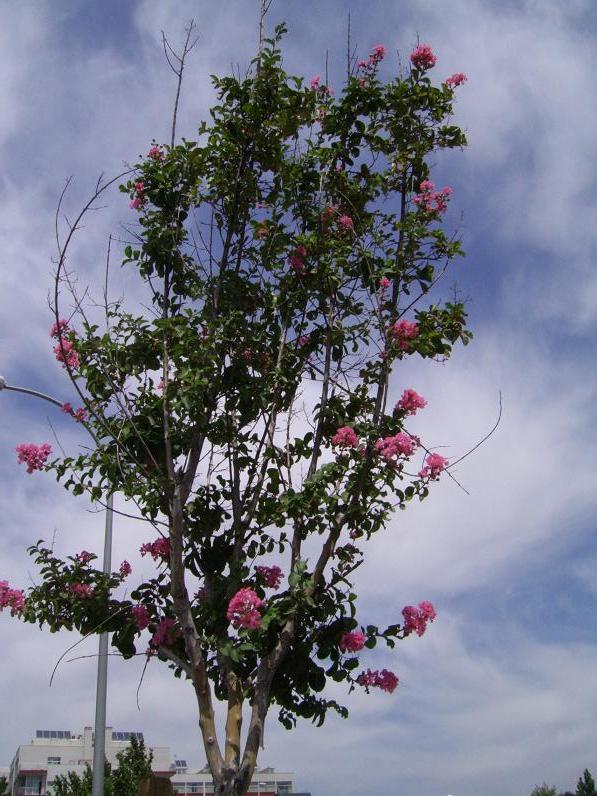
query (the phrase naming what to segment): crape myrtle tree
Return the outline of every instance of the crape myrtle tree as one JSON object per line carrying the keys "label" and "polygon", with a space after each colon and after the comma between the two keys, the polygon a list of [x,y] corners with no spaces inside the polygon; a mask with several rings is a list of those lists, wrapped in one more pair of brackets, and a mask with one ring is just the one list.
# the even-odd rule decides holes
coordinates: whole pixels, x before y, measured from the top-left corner
{"label": "crape myrtle tree", "polygon": [[[244,794],[253,775],[269,708],[289,730],[301,716],[321,725],[330,708],[345,716],[348,710],[324,693],[329,680],[354,688],[394,690],[399,680],[392,671],[366,668],[379,641],[393,648],[397,640],[423,632],[436,613],[429,601],[396,610],[396,623],[383,628],[358,615],[352,575],[364,560],[370,538],[384,528],[393,511],[427,495],[453,464],[409,431],[409,420],[427,401],[403,381],[401,365],[411,356],[446,361],[456,343],[469,341],[462,303],[429,303],[449,262],[461,253],[460,243],[441,228],[451,189],[436,189],[430,178],[430,159],[437,150],[463,147],[466,136],[451,120],[455,88],[467,78],[460,72],[434,84],[429,75],[437,60],[428,44],[415,48],[406,69],[385,83],[379,75],[386,48],[378,44],[364,61],[349,58],[345,84],[334,93],[324,79],[288,76],[281,65],[282,24],[271,39],[263,38],[247,76],[212,78],[218,100],[196,141],[185,140],[153,145],[122,186],[136,219],[123,252],[123,267],[135,270],[149,298],[143,311],[105,298],[105,319],[96,324],[67,266],[67,251],[78,220],[59,246],[52,331],[54,352],[78,395],[79,409],[65,403],[64,410],[91,433],[95,444],[76,455],[52,459],[50,445],[24,443],[17,452],[29,471],[52,470],[67,489],[105,506],[109,493],[121,493],[152,530],[140,551],[155,560],[155,577],[131,584],[128,598],[117,598],[118,586],[133,579],[127,561],[110,575],[95,567],[95,556],[86,550],[61,560],[41,541],[30,549],[41,571],[41,582],[25,593],[5,582],[0,586],[0,604],[25,621],[87,633],[111,632],[113,645],[126,659],[141,653],[188,680],[197,700],[199,728],[217,795]],[[215,701],[225,704],[225,732],[217,732]],[[180,81],[184,58],[167,49]],[[394,406],[389,401],[391,379],[401,397]],[[101,183],[87,210],[110,183]],[[70,317],[63,308],[64,293],[73,309]]]}

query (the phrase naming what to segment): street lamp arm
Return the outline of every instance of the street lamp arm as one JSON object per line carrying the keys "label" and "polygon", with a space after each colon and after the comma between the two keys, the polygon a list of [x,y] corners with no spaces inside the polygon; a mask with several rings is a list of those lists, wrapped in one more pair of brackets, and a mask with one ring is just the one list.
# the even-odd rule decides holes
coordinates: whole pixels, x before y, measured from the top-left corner
{"label": "street lamp arm", "polygon": [[0,377],[0,390],[7,390],[29,395],[45,400],[61,408],[63,407],[63,402],[44,393],[35,390],[11,385],[8,385],[3,377]]}

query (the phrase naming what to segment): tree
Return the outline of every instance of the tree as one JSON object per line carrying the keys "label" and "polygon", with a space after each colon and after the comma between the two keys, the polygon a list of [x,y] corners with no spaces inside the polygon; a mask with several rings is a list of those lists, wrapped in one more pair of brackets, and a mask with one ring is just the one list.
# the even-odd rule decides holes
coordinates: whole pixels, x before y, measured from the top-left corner
{"label": "tree", "polygon": [[543,783],[543,784],[534,788],[532,792],[531,796],[557,796],[557,791],[555,787],[551,787]]}
{"label": "tree", "polygon": [[0,776],[0,796],[8,796],[8,785],[6,777],[2,776],[1,778]]}
{"label": "tree", "polygon": [[[394,509],[427,497],[433,484],[454,465],[408,431],[409,419],[427,402],[406,384],[396,405],[389,405],[393,367],[413,356],[446,361],[456,343],[470,341],[462,302],[441,302],[438,291],[450,260],[463,253],[458,240],[441,229],[452,189],[437,190],[430,180],[429,157],[437,151],[465,146],[465,134],[451,122],[454,91],[466,78],[460,72],[433,86],[429,73],[437,60],[428,44],[415,48],[406,71],[384,82],[379,73],[386,49],[380,44],[359,64],[349,57],[347,80],[337,96],[316,76],[308,83],[283,71],[280,44],[285,28],[280,24],[271,39],[263,38],[247,76],[212,78],[219,100],[195,141],[175,142],[175,115],[170,145],[154,145],[121,186],[138,221],[123,252],[123,265],[137,272],[147,299],[132,307],[104,296],[102,320],[86,290],[79,294],[67,262],[68,248],[85,214],[115,181],[101,184],[59,245],[53,304],[55,351],[82,407],[63,406],[95,439],[92,449],[50,460],[50,445],[23,444],[17,450],[28,471],[51,470],[69,491],[105,506],[108,495],[121,492],[156,535],[140,548],[158,565],[156,575],[119,599],[116,590],[132,573],[127,562],[108,575],[94,567],[95,555],[84,551],[62,560],[42,540],[30,548],[43,580],[26,594],[3,583],[0,603],[26,621],[87,633],[110,631],[113,644],[126,659],[134,656],[146,628],[149,632],[148,660],[160,660],[189,681],[196,695],[201,735],[218,796],[244,794],[253,774],[269,708],[276,705],[280,722],[290,730],[301,716],[321,726],[329,709],[346,717],[348,709],[323,693],[329,679],[353,688],[395,690],[399,679],[389,670],[359,669],[359,653],[423,632],[436,615],[431,602],[406,607],[389,627],[358,623],[351,576],[364,560],[368,540],[383,529]],[[214,699],[227,703],[223,746],[216,729]],[[167,47],[180,86],[189,37],[180,57]],[[72,303],[71,316],[62,317],[65,291]],[[243,708],[249,723],[242,738]]]}
{"label": "tree", "polygon": [[582,777],[578,780],[576,791],[577,796],[595,796],[597,793],[594,780],[589,770],[585,769]]}
{"label": "tree", "polygon": [[[110,765],[106,763],[104,786],[105,796],[138,796],[139,784],[145,778],[151,775],[152,751],[146,749],[142,738],[139,742],[136,737],[131,736],[130,744],[122,751],[117,754],[118,765],[113,772]],[[52,785],[53,796],[91,796],[92,790],[92,774],[91,769],[88,764],[82,777],[73,772],[56,777]]]}

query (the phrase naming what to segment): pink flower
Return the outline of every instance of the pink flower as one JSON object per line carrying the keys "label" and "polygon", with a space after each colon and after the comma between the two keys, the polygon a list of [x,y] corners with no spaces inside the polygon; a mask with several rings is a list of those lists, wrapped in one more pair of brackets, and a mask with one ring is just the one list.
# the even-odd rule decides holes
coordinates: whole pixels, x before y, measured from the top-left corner
{"label": "pink flower", "polygon": [[86,422],[88,418],[88,411],[85,407],[74,410],[71,404],[67,402],[61,406],[61,410],[65,413],[71,416],[78,422]]}
{"label": "pink flower", "polygon": [[281,568],[276,565],[270,567],[266,566],[256,566],[256,571],[260,579],[266,587],[271,588],[278,589],[280,585],[283,574]]}
{"label": "pink flower", "polygon": [[353,230],[354,226],[353,219],[347,215],[343,215],[338,218],[338,226],[343,230],[341,231],[347,232]]}
{"label": "pink flower", "polygon": [[380,291],[384,292],[386,290],[390,287],[391,283],[390,279],[384,276],[379,281],[379,285]]}
{"label": "pink flower", "polygon": [[150,647],[157,649],[160,645],[171,646],[180,635],[180,630],[176,625],[176,620],[169,617],[165,617],[160,622],[150,641]]}
{"label": "pink flower", "polygon": [[432,68],[436,63],[436,58],[430,46],[426,44],[422,44],[415,49],[410,56],[411,63],[418,69],[425,70]]}
{"label": "pink flower", "polygon": [[302,276],[306,270],[304,259],[307,254],[306,248],[302,245],[300,245],[289,255],[288,260],[289,263],[297,275]]}
{"label": "pink flower", "polygon": [[449,197],[453,192],[451,187],[447,186],[440,191],[435,191],[434,183],[428,180],[424,180],[420,186],[420,193],[415,196],[413,200],[416,205],[422,210],[426,212],[445,212],[447,209],[447,202]]}
{"label": "pink flower", "polygon": [[359,82],[360,87],[363,88],[366,86],[366,82],[365,78],[359,78],[358,82]]}
{"label": "pink flower", "polygon": [[404,622],[403,630],[406,636],[415,631],[420,637],[424,634],[428,622],[433,622],[436,617],[436,612],[432,603],[426,601],[419,603],[418,608],[414,606],[405,606],[402,611]]}
{"label": "pink flower", "polygon": [[144,556],[149,553],[155,562],[160,558],[164,560],[168,559],[170,552],[170,543],[168,538],[160,537],[151,543],[145,543],[141,546],[140,551],[141,555]]}
{"label": "pink flower", "polygon": [[142,208],[144,203],[144,199],[141,197],[136,196],[129,203],[129,208],[134,210],[138,210]]}
{"label": "pink flower", "polygon": [[68,585],[68,590],[73,594],[82,599],[88,599],[92,598],[94,591],[93,587],[91,585],[77,582]]}
{"label": "pink flower", "polygon": [[132,570],[132,568],[130,564],[127,560],[124,560],[120,565],[119,570],[120,576],[125,577],[131,574]]}
{"label": "pink flower", "polygon": [[437,480],[441,472],[446,469],[449,462],[449,460],[436,453],[428,455],[425,460],[425,466],[419,473],[420,478],[429,478],[432,480]]}
{"label": "pink flower", "polygon": [[302,348],[303,347],[309,344],[311,339],[310,335],[302,335],[298,337],[297,342],[297,346]]}
{"label": "pink flower", "polygon": [[340,649],[344,652],[357,652],[364,648],[366,637],[361,631],[354,631],[352,632],[346,632],[342,634],[339,644]]}
{"label": "pink flower", "polygon": [[74,348],[74,344],[66,338],[62,337],[57,345],[53,349],[57,361],[63,363],[63,369],[68,365],[71,368],[78,368],[80,363],[79,355]]}
{"label": "pink flower", "polygon": [[311,89],[316,90],[320,88],[320,78],[319,74],[311,79],[310,84]]}
{"label": "pink flower", "polygon": [[150,618],[149,613],[147,608],[143,605],[139,605],[131,607],[131,612],[134,618],[137,629],[141,631],[149,626]]}
{"label": "pink flower", "polygon": [[410,348],[410,340],[416,339],[419,334],[419,328],[417,323],[401,319],[389,328],[389,335],[394,339],[398,346],[403,351],[408,351]]}
{"label": "pink flower", "polygon": [[400,432],[394,436],[389,436],[376,441],[374,447],[375,452],[385,460],[389,464],[393,466],[397,464],[398,457],[402,456],[407,457],[411,456],[415,451],[417,447],[417,440],[404,432]]}
{"label": "pink flower", "polygon": [[418,409],[422,409],[427,405],[427,401],[414,390],[409,388],[404,390],[402,395],[395,407],[395,411],[401,411],[408,415],[414,415]]}
{"label": "pink flower", "polygon": [[331,439],[331,443],[333,446],[353,448],[358,447],[359,441],[357,436],[353,428],[346,426],[338,429]]}
{"label": "pink flower", "polygon": [[444,81],[445,85],[451,88],[459,86],[468,80],[467,76],[461,72],[459,73],[454,73]]}
{"label": "pink flower", "polygon": [[377,687],[391,694],[398,685],[399,681],[398,677],[393,673],[385,669],[378,671],[373,671],[369,670],[363,672],[357,677],[356,682],[361,685],[367,688],[372,687]]}
{"label": "pink flower", "polygon": [[249,363],[253,360],[254,352],[250,349],[244,349],[241,353],[241,357],[245,362]]}
{"label": "pink flower", "polygon": [[129,208],[137,210],[141,209],[144,204],[145,200],[144,192],[145,190],[145,186],[143,181],[139,181],[134,184],[134,189],[135,195],[129,204]]}
{"label": "pink flower", "polygon": [[259,610],[265,603],[251,588],[241,588],[232,598],[229,603],[226,616],[235,628],[243,627],[249,629],[258,629],[261,623],[261,616]]}
{"label": "pink flower", "polygon": [[372,51],[370,55],[370,59],[374,59],[376,61],[380,61],[385,57],[386,53],[386,49],[384,45],[379,44],[374,46]]}
{"label": "pink flower", "polygon": [[64,319],[59,319],[59,321],[53,324],[50,330],[50,337],[57,339],[69,331],[68,321]]}
{"label": "pink flower", "polygon": [[11,608],[11,615],[14,616],[18,613],[22,612],[25,608],[25,604],[24,591],[10,588],[8,582],[3,580],[4,581],[0,581],[0,612],[6,607]]}
{"label": "pink flower", "polygon": [[160,148],[160,147],[156,145],[152,145],[147,155],[148,158],[158,161],[164,159],[164,154]]}
{"label": "pink flower", "polygon": [[27,464],[27,473],[31,474],[36,470],[42,470],[45,465],[46,461],[52,450],[51,446],[47,443],[38,446],[32,443],[22,443],[15,448],[18,455],[18,462]]}
{"label": "pink flower", "polygon": [[388,351],[386,350],[384,350],[379,353],[379,358],[384,362],[387,360],[388,356]]}
{"label": "pink flower", "polygon": [[145,189],[145,186],[143,181],[139,181],[134,184],[134,189],[137,194],[143,194]]}
{"label": "pink flower", "polygon": [[329,205],[322,211],[321,216],[323,222],[325,223],[331,220],[337,212],[338,208],[336,205]]}
{"label": "pink flower", "polygon": [[85,550],[84,550],[75,556],[76,560],[84,565],[88,564],[92,560],[96,558],[96,555]]}

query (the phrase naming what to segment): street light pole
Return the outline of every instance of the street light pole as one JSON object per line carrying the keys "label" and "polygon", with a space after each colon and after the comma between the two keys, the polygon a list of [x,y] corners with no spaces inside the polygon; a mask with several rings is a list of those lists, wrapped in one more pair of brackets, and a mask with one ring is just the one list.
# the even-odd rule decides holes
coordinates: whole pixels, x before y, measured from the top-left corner
{"label": "street light pole", "polygon": [[[99,641],[99,649],[97,675],[95,718],[95,734],[93,760],[92,796],[104,796],[105,735],[106,721],[108,644],[109,633],[101,633]],[[107,574],[111,573],[111,559],[113,516],[113,497],[111,493],[107,498],[104,543],[103,566],[103,572]],[[4,390],[13,391],[48,401],[59,408],[63,408],[63,403],[57,399],[44,393],[26,388],[8,385],[4,378],[0,375],[0,391]]]}

